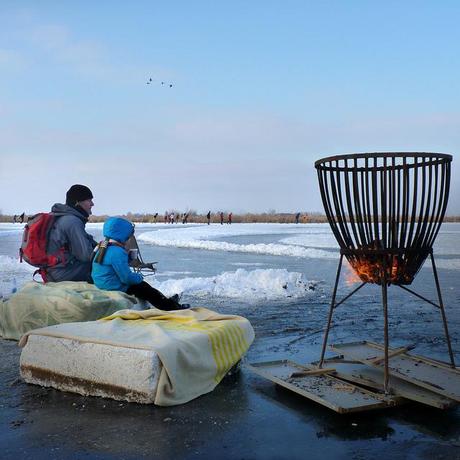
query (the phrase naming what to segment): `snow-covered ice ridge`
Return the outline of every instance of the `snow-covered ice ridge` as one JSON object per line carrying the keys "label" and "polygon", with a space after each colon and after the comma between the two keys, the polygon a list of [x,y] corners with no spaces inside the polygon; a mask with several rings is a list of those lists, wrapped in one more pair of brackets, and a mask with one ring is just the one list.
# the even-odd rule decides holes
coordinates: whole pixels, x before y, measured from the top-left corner
{"label": "snow-covered ice ridge", "polygon": [[[305,258],[334,259],[338,258],[338,245],[332,233],[328,224],[309,224],[305,225],[287,224],[260,224],[204,225],[195,225],[191,227],[178,227],[174,225],[165,225],[153,231],[149,230],[139,235],[138,240],[148,244],[182,248],[189,248],[216,251],[229,251]],[[460,255],[460,246],[454,243],[459,232],[450,230],[440,232],[434,248],[436,255],[449,256]],[[230,237],[241,236],[255,236],[258,235],[276,235],[278,241],[271,243],[238,244],[219,240]],[[460,259],[436,259],[440,268],[460,269]]]}
{"label": "snow-covered ice ridge", "polygon": [[[149,231],[141,234],[136,238],[144,243],[162,246],[199,249],[215,251],[227,251],[307,258],[337,258],[337,246],[327,224],[296,225],[292,224],[245,224],[215,225],[203,225],[182,228],[172,227],[164,227],[156,231]],[[228,237],[259,235],[286,235],[294,235],[294,236],[271,243],[238,244],[217,240]],[[316,247],[331,248],[335,251],[325,251]],[[294,244],[290,244],[291,238],[295,238]],[[302,244],[297,243],[302,240]]]}

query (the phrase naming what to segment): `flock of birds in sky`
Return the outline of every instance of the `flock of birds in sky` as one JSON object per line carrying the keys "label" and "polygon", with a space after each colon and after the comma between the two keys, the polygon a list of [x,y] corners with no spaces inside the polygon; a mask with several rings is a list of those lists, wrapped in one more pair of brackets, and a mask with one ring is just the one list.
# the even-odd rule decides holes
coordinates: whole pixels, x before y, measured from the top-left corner
{"label": "flock of birds in sky", "polygon": [[[161,81],[161,86],[166,86],[170,88],[174,87],[172,83],[168,83],[164,81]],[[146,83],[148,85],[156,83],[156,81],[151,78],[149,78]]]}

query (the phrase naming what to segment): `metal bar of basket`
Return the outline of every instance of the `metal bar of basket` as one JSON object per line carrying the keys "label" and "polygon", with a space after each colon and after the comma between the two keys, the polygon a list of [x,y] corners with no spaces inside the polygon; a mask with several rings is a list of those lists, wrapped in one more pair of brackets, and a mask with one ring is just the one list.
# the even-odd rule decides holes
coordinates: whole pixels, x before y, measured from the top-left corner
{"label": "metal bar of basket", "polygon": [[394,248],[397,246],[397,240],[398,230],[397,226],[398,222],[397,214],[396,199],[396,171],[394,167],[395,165],[395,159],[393,156],[391,159],[391,165],[389,168],[390,173],[389,176],[390,209],[389,214],[389,232],[390,236],[389,243],[389,247]]}
{"label": "metal bar of basket", "polygon": [[330,200],[329,194],[326,192],[329,188],[327,180],[327,174],[323,169],[318,169],[318,178],[320,186],[320,191],[322,199],[325,212],[335,237],[338,242],[340,247],[343,247],[344,243],[335,218],[335,214],[333,213],[332,206]]}
{"label": "metal bar of basket", "polygon": [[438,212],[436,218],[436,226],[430,239],[428,242],[428,246],[432,247],[433,244],[436,238],[443,220],[448,201],[449,192],[450,186],[450,163],[442,164],[441,185],[441,193],[440,191],[441,198],[439,204]]}
{"label": "metal bar of basket", "polygon": [[[413,247],[412,242],[412,237],[414,229],[416,217],[417,198],[418,180],[418,169],[414,167],[413,173],[414,187],[413,185],[412,198],[413,203],[412,206],[411,216],[409,219],[409,229],[407,238],[406,243],[406,247]],[[417,161],[417,158],[414,159]]]}
{"label": "metal bar of basket", "polygon": [[357,287],[347,295],[340,301],[334,305],[334,309],[335,309],[345,302],[347,300],[358,291],[365,285],[368,283],[364,282]]}
{"label": "metal bar of basket", "polygon": [[359,186],[359,178],[357,170],[357,159],[354,159],[353,161],[354,166],[351,172],[352,176],[353,192],[353,200],[355,204],[356,211],[356,215],[358,230],[360,238],[359,243],[360,245],[364,245],[366,241],[365,223],[361,206]]}
{"label": "metal bar of basket", "polygon": [[382,247],[388,247],[387,234],[387,173],[386,175],[387,167],[387,159],[385,156],[383,159],[384,170],[379,171],[380,179],[380,185],[381,221],[382,243]]}
{"label": "metal bar of basket", "polygon": [[338,285],[340,277],[341,269],[343,261],[343,255],[341,255],[339,260],[333,292],[330,306],[328,316],[327,324],[324,336],[321,354],[318,366],[320,368],[322,368],[326,349],[329,332],[332,320],[337,290]]}
{"label": "metal bar of basket", "polygon": [[362,184],[362,190],[364,190],[364,205],[366,222],[367,236],[367,241],[371,241],[374,239],[373,235],[371,219],[370,198],[370,193],[369,189],[370,185],[368,165],[369,159],[365,157],[365,163],[366,169],[361,172]]}
{"label": "metal bar of basket", "polygon": [[439,169],[439,165],[433,165],[434,184],[432,192],[433,194],[433,202],[431,214],[429,217],[429,225],[425,235],[425,237],[422,243],[422,246],[426,246],[430,240],[431,235],[432,235],[437,223],[435,219],[436,208],[436,204],[440,201],[438,200],[439,192],[439,176],[440,174]]}
{"label": "metal bar of basket", "polygon": [[448,328],[447,321],[440,286],[437,271],[433,254],[431,252],[430,256],[431,256],[432,267],[436,286],[442,318],[445,333],[446,337],[449,354],[450,357],[451,367],[455,369],[455,362],[451,344]]}
{"label": "metal bar of basket", "polygon": [[374,157],[374,168],[371,173],[372,191],[372,205],[373,215],[372,215],[374,230],[374,241],[378,242],[380,238],[379,237],[379,229],[378,220],[379,212],[378,208],[377,191],[377,174],[376,163],[377,161]]}
{"label": "metal bar of basket", "polygon": [[402,172],[403,178],[403,198],[402,214],[401,219],[402,219],[400,240],[399,241],[399,247],[406,247],[406,242],[408,222],[409,222],[408,216],[409,208],[409,171],[406,166],[407,164],[407,158],[403,158],[403,168]]}
{"label": "metal bar of basket", "polygon": [[[351,199],[350,186],[350,182],[349,177],[351,173],[347,167],[344,174],[345,188],[345,193],[347,206],[348,216],[355,243],[355,246],[361,244],[360,239],[358,235],[357,226],[353,204],[353,200]],[[348,160],[345,160],[347,165],[348,167]]]}
{"label": "metal bar of basket", "polygon": [[419,239],[421,231],[423,224],[423,211],[425,207],[426,191],[426,167],[419,168],[422,176],[421,187],[421,193],[420,191],[421,198],[421,202],[418,211],[418,215],[416,227],[413,242],[413,247],[418,248],[419,246]]}
{"label": "metal bar of basket", "polygon": [[401,285],[399,285],[400,288],[404,290],[425,301],[430,304],[439,309],[441,308],[440,305],[436,304],[432,301],[426,298],[420,294],[410,289],[405,286]]}
{"label": "metal bar of basket", "polygon": [[427,196],[427,200],[425,212],[423,219],[423,223],[420,236],[419,241],[420,246],[423,247],[423,243],[428,230],[431,226],[430,221],[430,214],[432,197],[433,189],[432,191],[433,179],[433,170],[431,162],[428,166],[428,181]]}
{"label": "metal bar of basket", "polygon": [[384,321],[384,393],[389,395],[389,380],[388,357],[389,342],[388,325],[388,313],[387,290],[386,273],[387,269],[385,259],[383,259],[382,271],[381,272],[382,281],[381,285],[382,293],[382,301]]}
{"label": "metal bar of basket", "polygon": [[336,178],[331,171],[331,185],[333,189],[334,201],[336,208],[337,217],[339,222],[346,245],[348,247],[352,246],[352,242],[349,231],[348,227],[346,224],[346,217],[344,209],[341,190],[340,171],[336,174]]}

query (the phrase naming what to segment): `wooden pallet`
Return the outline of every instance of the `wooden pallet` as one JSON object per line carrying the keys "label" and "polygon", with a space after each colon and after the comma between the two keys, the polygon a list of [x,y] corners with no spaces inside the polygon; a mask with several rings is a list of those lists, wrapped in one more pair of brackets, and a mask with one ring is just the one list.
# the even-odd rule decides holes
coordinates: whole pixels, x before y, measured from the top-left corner
{"label": "wooden pallet", "polygon": [[250,370],[267,379],[302,396],[329,408],[339,413],[346,413],[364,411],[384,408],[397,405],[401,402],[401,398],[378,394],[337,378],[331,374],[336,370],[332,368],[321,369],[311,366],[304,366],[288,360],[280,360],[246,365]]}
{"label": "wooden pallet", "polygon": [[[447,364],[424,357],[410,354],[402,349],[389,349],[389,371],[390,375],[413,384],[450,399],[460,402],[460,370],[452,368]],[[341,344],[335,344],[331,345],[331,349],[349,359],[354,360],[374,368],[382,370],[384,365],[384,346],[375,343],[366,341]]]}
{"label": "wooden pallet", "polygon": [[[383,387],[384,375],[383,370],[367,366],[361,363],[353,362],[346,362],[342,359],[333,358],[325,361],[325,366],[329,367],[333,366],[335,369],[334,376],[353,383],[359,385],[371,388],[381,392],[385,391]],[[447,409],[456,405],[456,401],[401,379],[390,374],[389,382],[393,395],[424,404],[433,407],[441,409]]]}

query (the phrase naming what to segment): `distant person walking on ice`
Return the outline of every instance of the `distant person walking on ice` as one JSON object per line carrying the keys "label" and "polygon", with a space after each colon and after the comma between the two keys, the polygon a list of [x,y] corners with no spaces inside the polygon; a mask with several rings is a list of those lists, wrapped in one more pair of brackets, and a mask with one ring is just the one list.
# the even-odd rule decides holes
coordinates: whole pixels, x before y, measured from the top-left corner
{"label": "distant person walking on ice", "polygon": [[295,216],[295,223],[298,224],[299,224],[300,214],[300,212],[298,212]]}
{"label": "distant person walking on ice", "polygon": [[210,225],[211,213],[211,211],[209,211],[206,216],[207,218],[207,224]]}
{"label": "distant person walking on ice", "polygon": [[228,224],[232,224],[232,213],[231,211],[228,215],[227,225]]}
{"label": "distant person walking on ice", "polygon": [[220,224],[223,225],[224,219],[224,214],[221,210],[220,215]]}
{"label": "distant person walking on ice", "polygon": [[25,220],[27,220],[27,216],[25,216],[25,212],[24,212],[20,215],[14,215],[13,219],[13,223],[24,223]]}

